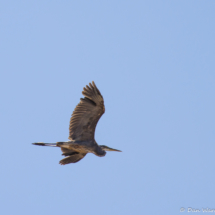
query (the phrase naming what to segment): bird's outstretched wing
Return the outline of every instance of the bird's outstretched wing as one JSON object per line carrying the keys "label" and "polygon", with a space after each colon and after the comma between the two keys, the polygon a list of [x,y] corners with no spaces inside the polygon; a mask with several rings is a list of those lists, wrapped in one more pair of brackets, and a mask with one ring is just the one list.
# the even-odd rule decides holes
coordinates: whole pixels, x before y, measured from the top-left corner
{"label": "bird's outstretched wing", "polygon": [[91,83],[93,84],[89,83],[89,86],[84,87],[82,93],[85,97],[81,99],[80,103],[78,104],[73,112],[72,116],[70,120],[69,135],[69,139],[72,140],[86,141],[87,140],[93,140],[94,138],[95,129],[98,121],[105,111],[104,102],[103,98],[100,92],[96,86],[94,82]]}
{"label": "bird's outstretched wing", "polygon": [[75,163],[79,161],[83,158],[84,158],[86,154],[81,153],[77,153],[77,154],[72,155],[65,158],[59,161],[61,162],[58,162],[62,165],[68,164],[71,163]]}

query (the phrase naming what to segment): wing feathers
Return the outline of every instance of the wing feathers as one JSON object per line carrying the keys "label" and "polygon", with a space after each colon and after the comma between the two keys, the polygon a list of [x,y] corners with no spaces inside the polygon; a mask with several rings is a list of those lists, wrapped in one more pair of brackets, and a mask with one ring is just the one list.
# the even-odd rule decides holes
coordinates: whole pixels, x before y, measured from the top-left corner
{"label": "wing feathers", "polygon": [[94,82],[91,83],[87,86],[83,88],[83,92],[82,93],[85,97],[81,99],[80,103],[78,104],[73,112],[70,122],[70,134],[69,139],[72,140],[81,140],[81,141],[94,139],[94,135],[97,122],[105,111],[104,102],[103,98],[100,92],[96,86]]}
{"label": "wing feathers", "polygon": [[83,158],[84,158],[86,154],[78,153],[73,155],[72,155],[65,158],[59,161],[61,162],[58,162],[62,165],[68,164],[71,163],[75,163],[79,161]]}

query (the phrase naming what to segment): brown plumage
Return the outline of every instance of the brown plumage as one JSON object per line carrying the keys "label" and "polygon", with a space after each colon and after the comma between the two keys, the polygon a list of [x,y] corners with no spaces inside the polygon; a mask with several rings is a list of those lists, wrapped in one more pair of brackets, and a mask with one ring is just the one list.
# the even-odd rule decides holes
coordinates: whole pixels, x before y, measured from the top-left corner
{"label": "brown plumage", "polygon": [[97,124],[99,120],[105,111],[104,102],[103,98],[100,92],[96,86],[94,82],[91,83],[83,89],[82,93],[85,97],[80,99],[81,100],[73,112],[72,116],[70,120],[69,133],[69,141],[65,142],[58,142],[54,144],[46,143],[32,143],[35,145],[60,147],[63,153],[62,155],[67,156],[59,162],[63,165],[71,163],[75,163],[82,159],[88,153],[93,153],[99,157],[105,156],[106,152],[104,151],[121,151],[102,145],[99,146],[96,142],[94,138],[95,130]]}
{"label": "brown plumage", "polygon": [[83,89],[82,93],[85,97],[86,98],[81,98],[81,100],[74,110],[70,121],[69,132],[69,138],[72,142],[74,140],[85,141],[90,139],[94,139],[95,128],[96,128],[97,123],[102,115],[103,115],[105,111],[104,102],[103,98],[100,92],[96,86],[94,82],[91,83]]}

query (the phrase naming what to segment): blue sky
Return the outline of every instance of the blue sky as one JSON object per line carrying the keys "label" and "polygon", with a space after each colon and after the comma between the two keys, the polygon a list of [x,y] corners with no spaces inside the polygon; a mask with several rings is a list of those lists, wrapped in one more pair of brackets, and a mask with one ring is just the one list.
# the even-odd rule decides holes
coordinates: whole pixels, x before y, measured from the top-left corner
{"label": "blue sky", "polygon": [[[0,111],[1,148],[0,207],[1,214],[14,215],[81,214],[98,215],[186,214],[189,206],[198,210],[204,207],[215,208],[215,157],[215,112],[215,39],[215,2],[194,0],[188,1],[83,1],[61,1],[57,0],[31,1],[9,1],[0,2],[0,96],[1,100]],[[62,166],[57,163],[62,159],[60,148],[53,148],[32,146],[33,142],[48,142],[67,141],[70,115],[82,96],[82,87],[94,80],[104,98],[106,111],[98,123],[95,136],[98,143],[122,150],[122,153],[109,152],[102,159],[90,153],[78,163]],[[185,212],[180,212],[181,207],[185,207]]]}

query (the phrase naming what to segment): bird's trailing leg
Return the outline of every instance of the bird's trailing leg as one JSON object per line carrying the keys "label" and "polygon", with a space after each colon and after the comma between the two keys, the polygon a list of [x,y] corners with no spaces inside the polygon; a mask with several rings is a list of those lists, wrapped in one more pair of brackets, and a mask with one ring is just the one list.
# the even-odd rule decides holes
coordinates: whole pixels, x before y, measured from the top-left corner
{"label": "bird's trailing leg", "polygon": [[46,146],[57,147],[57,144],[55,143],[47,143],[39,142],[35,142],[37,143],[32,143],[33,145]]}

